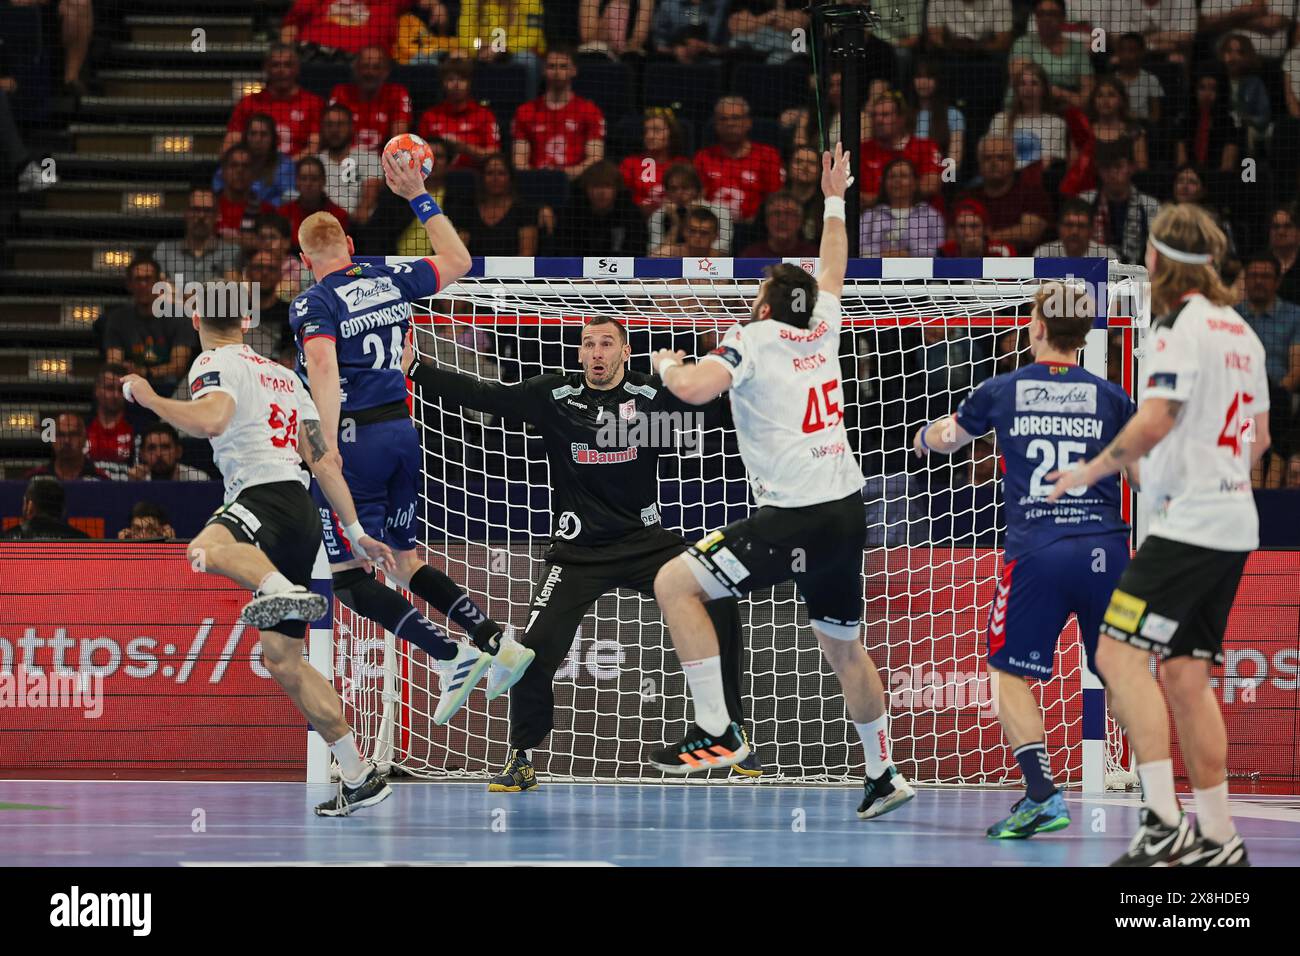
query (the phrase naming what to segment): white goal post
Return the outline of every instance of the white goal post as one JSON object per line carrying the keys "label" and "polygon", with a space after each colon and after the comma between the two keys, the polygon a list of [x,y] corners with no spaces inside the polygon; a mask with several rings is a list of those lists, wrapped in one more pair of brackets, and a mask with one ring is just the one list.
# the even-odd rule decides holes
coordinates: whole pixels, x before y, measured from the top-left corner
{"label": "white goal post", "polygon": [[[841,378],[846,423],[868,480],[868,550],[864,556],[865,640],[889,693],[894,757],[911,779],[934,784],[1006,784],[1019,779],[991,703],[983,637],[999,571],[1001,511],[991,442],[977,441],[968,453],[927,464],[908,458],[912,431],[921,422],[952,410],[976,383],[1025,359],[1028,306],[1043,278],[1072,278],[1087,284],[1101,309],[1080,360],[1098,375],[1119,362],[1118,380],[1134,395],[1142,336],[1149,321],[1144,270],[1095,259],[852,259],[844,288]],[[649,372],[648,352],[669,345],[699,356],[734,322],[746,319],[767,260],[476,258],[470,275],[414,308],[420,360],[486,380],[512,382],[549,370],[577,371],[578,329],[591,316],[613,316],[629,327],[634,368]],[[539,440],[519,423],[416,399],[412,405],[427,464],[416,518],[424,520],[428,562],[443,569],[503,626],[523,626],[549,534],[549,473]],[[646,746],[675,738],[690,712],[684,679],[653,601],[631,592],[611,592],[590,610],[556,679],[556,726],[534,759],[547,780],[662,780],[641,761]],[[481,777],[500,768],[507,751],[507,697],[488,704],[478,691],[446,728],[431,724],[438,685],[427,658],[335,602],[333,630],[313,629],[311,659],[334,681],[361,747],[387,769],[427,777]],[[790,584],[742,600],[747,668],[742,686],[750,732],[770,779],[786,782],[861,782],[863,757],[833,675],[823,661]],[[1038,686],[1054,769],[1060,781],[1094,792],[1131,783],[1119,730],[1106,714],[1101,686],[1085,669],[1074,621],[1058,644],[1055,678]],[[692,540],[753,510],[733,432],[720,424],[691,434],[660,462],[660,505],[664,525]],[[317,746],[308,777],[320,780],[328,763]],[[816,259],[786,260],[815,271]]]}

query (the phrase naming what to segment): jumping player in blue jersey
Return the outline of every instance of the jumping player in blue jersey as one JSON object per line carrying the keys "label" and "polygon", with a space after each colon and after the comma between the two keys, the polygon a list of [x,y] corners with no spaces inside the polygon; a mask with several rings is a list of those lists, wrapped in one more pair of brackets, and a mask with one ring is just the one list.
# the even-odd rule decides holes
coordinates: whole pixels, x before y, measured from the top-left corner
{"label": "jumping player in blue jersey", "polygon": [[318,498],[335,593],[346,606],[427,652],[435,661],[442,688],[433,723],[445,724],[491,666],[497,667],[490,696],[498,696],[521,677],[535,653],[510,639],[449,577],[420,559],[416,532],[417,488],[423,453],[406,404],[407,386],[401,362],[404,344],[411,328],[411,302],[433,295],[469,271],[471,257],[450,222],[426,191],[420,171],[385,155],[384,166],[389,188],[407,200],[424,226],[435,255],[413,262],[386,266],[353,263],[354,245],[335,217],[323,212],[305,218],[298,233],[304,264],[313,271],[317,283],[293,301],[289,315],[298,350],[298,370],[320,412],[322,431],[342,454],[343,467],[364,532],[392,547],[396,564],[385,573],[466,630],[475,646],[454,641],[395,591],[377,582],[347,543],[354,535],[342,528],[323,497]]}
{"label": "jumping player in blue jersey", "polygon": [[[1095,658],[1099,629],[1116,583],[1129,560],[1129,529],[1121,515],[1121,486],[1116,476],[1070,493],[1067,500],[1049,503],[1048,473],[1094,457],[1112,441],[1133,414],[1133,403],[1122,389],[1079,367],[1075,358],[1092,326],[1093,302],[1079,286],[1050,280],[1037,292],[1028,334],[1035,363],[985,381],[951,414],[917,430],[913,445],[918,458],[930,452],[950,453],[993,430],[1003,462],[1002,488],[1006,525],[1002,573],[988,627],[988,666],[992,672],[998,717],[1025,779],[1027,792],[1008,816],[987,829],[989,838],[1020,839],[1068,827],[1071,817],[1052,777],[1041,711],[1024,679],[1050,680],[1058,637],[1072,612],[1077,618],[1089,668],[1096,674]],[[1136,485],[1135,469],[1127,477]]]}

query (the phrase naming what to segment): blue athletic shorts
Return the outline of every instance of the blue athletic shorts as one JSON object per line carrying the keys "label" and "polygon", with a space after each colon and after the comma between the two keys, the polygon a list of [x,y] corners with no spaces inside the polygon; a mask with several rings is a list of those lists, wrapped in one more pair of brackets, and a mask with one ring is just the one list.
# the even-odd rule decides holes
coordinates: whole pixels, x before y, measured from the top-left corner
{"label": "blue athletic shorts", "polygon": [[996,669],[1025,677],[1043,679],[1052,677],[1057,641],[1071,613],[1076,614],[1089,668],[1096,674],[1094,659],[1100,626],[1117,583],[1129,560],[1129,542],[1127,533],[1098,536],[1067,537],[1005,563],[991,612],[987,634],[988,662]]}
{"label": "blue athletic shorts", "polygon": [[[395,419],[355,427],[355,441],[340,443],[344,476],[350,489],[360,522],[367,534],[397,550],[412,550],[418,545],[415,518],[423,453],[412,421]],[[324,544],[331,564],[352,560],[353,555],[338,518],[330,508],[317,482],[312,482],[312,494],[321,514]]]}

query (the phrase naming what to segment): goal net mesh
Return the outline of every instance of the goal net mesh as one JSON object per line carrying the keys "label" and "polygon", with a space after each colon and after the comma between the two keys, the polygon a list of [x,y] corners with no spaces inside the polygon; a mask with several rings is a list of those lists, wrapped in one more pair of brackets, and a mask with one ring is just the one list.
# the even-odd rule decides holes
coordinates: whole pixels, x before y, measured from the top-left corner
{"label": "goal net mesh", "polygon": [[[916,426],[950,411],[983,379],[1031,360],[1024,328],[1039,278],[871,279],[847,281],[842,299],[841,378],[846,426],[867,479],[868,547],[863,559],[865,642],[889,694],[893,756],[907,775],[923,783],[997,784],[1019,779],[1016,763],[1003,742],[985,662],[985,630],[998,581],[1001,515],[996,445],[983,438],[958,455],[919,462],[909,452]],[[580,369],[577,348],[582,322],[597,316],[616,318],[629,327],[633,368],[649,372],[649,352],[666,346],[704,355],[733,323],[747,320],[761,278],[467,278],[415,309],[420,360],[484,380],[510,383],[547,371]],[[426,451],[422,498],[428,561],[463,586],[487,613],[510,630],[524,626],[550,532],[549,470],[540,439],[518,422],[416,398],[412,411]],[[584,619],[555,681],[555,728],[533,757],[539,773],[558,780],[654,780],[663,776],[642,762],[647,746],[677,738],[691,713],[685,680],[653,597],[617,590],[598,599]],[[335,602],[334,676],[356,736],[380,763],[418,776],[481,776],[500,769],[508,750],[508,698],[488,703],[480,689],[445,728],[433,725],[439,683],[428,658]],[[740,603],[747,653],[742,689],[750,735],[770,778],[810,782],[860,782],[866,764],[836,678],[822,657],[792,584],[750,594]],[[660,458],[659,503],[663,524],[692,541],[754,509],[728,414]],[[1033,683],[1043,708],[1049,754],[1060,781],[1080,782],[1083,758],[1082,648],[1072,619],[1056,650],[1055,679]],[[1120,734],[1107,716],[1107,770],[1118,769]]]}

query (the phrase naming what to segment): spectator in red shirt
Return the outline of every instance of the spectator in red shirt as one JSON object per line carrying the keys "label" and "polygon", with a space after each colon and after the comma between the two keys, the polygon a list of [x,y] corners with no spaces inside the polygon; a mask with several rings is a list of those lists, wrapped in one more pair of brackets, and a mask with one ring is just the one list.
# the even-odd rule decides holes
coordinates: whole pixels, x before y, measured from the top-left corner
{"label": "spectator in red shirt", "polygon": [[250,116],[257,113],[269,114],[275,121],[280,135],[279,151],[295,159],[319,151],[319,124],[324,102],[319,96],[301,88],[298,82],[300,67],[298,54],[291,46],[275,45],[270,48],[264,62],[265,84],[261,91],[245,95],[237,105],[229,121],[223,147],[223,152],[240,139]]}
{"label": "spectator in red shirt", "polygon": [[104,367],[96,378],[94,390],[95,408],[88,427],[88,456],[97,465],[105,463],[129,468],[134,456],[135,446],[135,431],[125,415],[125,399],[121,389],[121,380],[128,372],[126,366],[111,362]]}
{"label": "spectator in red shirt", "polygon": [[317,212],[329,212],[337,219],[345,231],[349,229],[349,218],[346,211],[329,199],[325,192],[326,175],[324,165],[318,157],[308,156],[299,160],[296,169],[296,174],[299,193],[298,198],[279,207],[275,212],[289,221],[296,248],[298,231],[305,218]]}
{"label": "spectator in red shirt", "polygon": [[516,169],[561,169],[573,180],[604,157],[605,119],[599,108],[592,102],[573,93],[572,84],[577,74],[576,60],[572,51],[551,48],[546,55],[544,70],[545,93],[521,105],[516,112],[512,125],[513,156]]}
{"label": "spectator in red shirt", "polygon": [[766,237],[763,241],[752,243],[739,253],[740,258],[817,257],[818,246],[804,239],[801,234],[803,210],[797,199],[789,191],[781,190],[769,195],[764,203],[764,218]]}
{"label": "spectator in red shirt", "polygon": [[657,210],[664,200],[663,180],[669,168],[677,163],[690,162],[684,155],[684,140],[681,128],[671,110],[659,108],[647,109],[643,125],[643,147],[640,153],[626,157],[619,167],[633,201],[647,218]]}
{"label": "spectator in red shirt", "polygon": [[884,168],[896,159],[908,159],[912,164],[918,176],[918,191],[923,199],[933,199],[940,189],[943,158],[938,145],[931,140],[911,135],[911,118],[904,98],[897,91],[891,91],[875,98],[871,103],[870,112],[873,138],[861,144],[860,166],[862,202],[864,206],[877,204],[881,188],[881,178]]}
{"label": "spectator in red shirt", "polygon": [[978,200],[965,198],[954,204],[953,219],[953,238],[940,247],[939,253],[941,257],[981,258],[988,257],[1011,257],[1015,255],[1014,250],[1006,244],[989,238],[989,219],[987,210]]}
{"label": "spectator in red shirt", "polygon": [[1003,243],[1013,248],[1020,255],[1030,255],[1043,238],[1052,219],[1048,198],[1040,185],[1023,174],[1018,177],[1015,171],[1015,155],[1013,143],[1008,137],[989,134],[981,140],[978,149],[978,166],[982,182],[965,195],[978,201],[987,212],[987,223],[990,241]]}
{"label": "spectator in red shirt", "polygon": [[737,218],[750,223],[756,217],[766,196],[782,187],[784,172],[779,153],[771,146],[753,142],[749,137],[752,126],[749,103],[741,96],[724,96],[716,102],[713,120],[716,143],[695,153],[694,163],[704,185],[705,197],[730,209]]}
{"label": "spectator in red shirt", "polygon": [[353,82],[335,85],[328,102],[344,104],[353,114],[354,139],[357,146],[379,152],[391,137],[411,131],[412,103],[408,90],[402,84],[387,82],[391,71],[391,61],[385,50],[371,45],[358,54],[353,66]]}
{"label": "spectator in red shirt", "polygon": [[226,151],[221,160],[221,171],[224,187],[218,195],[218,234],[222,239],[239,240],[245,220],[251,222],[258,214],[271,212],[275,209],[269,203],[259,200],[253,192],[253,159],[251,151],[245,145],[237,144]]}
{"label": "spectator in red shirt", "polygon": [[412,6],[412,0],[296,0],[283,19],[280,37],[281,43],[318,47],[322,49],[354,54],[369,46],[377,46],[388,52],[396,40],[399,17]]}
{"label": "spectator in red shirt", "polygon": [[108,475],[93,466],[87,455],[87,436],[86,425],[78,415],[69,412],[58,415],[55,422],[56,428],[51,461],[28,472],[27,478],[43,475],[49,475],[61,480],[89,479],[94,480],[109,480]]}
{"label": "spectator in red shirt", "polygon": [[424,112],[419,123],[419,135],[428,142],[440,138],[450,143],[455,152],[452,168],[480,168],[485,157],[501,151],[501,139],[499,127],[493,113],[470,97],[470,86],[473,68],[469,61],[460,59],[449,59],[444,61],[440,69],[443,98],[441,102]]}

